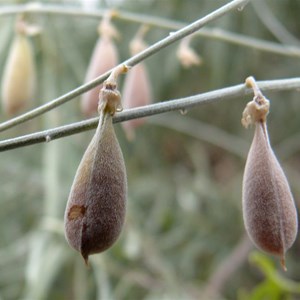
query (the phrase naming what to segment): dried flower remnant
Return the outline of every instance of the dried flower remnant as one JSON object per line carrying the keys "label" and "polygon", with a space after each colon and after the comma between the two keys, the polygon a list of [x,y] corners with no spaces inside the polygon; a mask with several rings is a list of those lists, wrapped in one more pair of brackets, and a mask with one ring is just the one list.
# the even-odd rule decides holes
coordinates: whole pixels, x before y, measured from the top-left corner
{"label": "dried flower remnant", "polygon": [[117,88],[116,81],[119,74],[127,71],[127,67],[123,66],[120,68],[116,68],[108,79],[104,83],[99,95],[99,123],[96,132],[83,157],[78,168],[70,193],[64,217],[66,238],[71,246],[81,253],[87,264],[89,255],[101,252],[112,246],[119,236],[123,226],[126,208],[127,186],[126,171],[123,156],[113,128],[112,119],[115,112],[121,109],[120,94]]}
{"label": "dried flower remnant", "polygon": [[35,93],[36,83],[36,74],[33,50],[29,37],[31,35],[38,33],[37,27],[27,24],[21,16],[16,22],[15,31],[15,36],[11,45],[5,67],[2,82],[2,105],[4,113],[9,116],[14,115],[28,107],[32,101]]}
{"label": "dried flower remnant", "polygon": [[269,101],[264,97],[254,81],[253,76],[246,79],[246,84],[254,89],[254,100],[248,103],[243,113],[242,124],[246,127],[253,124],[255,125],[255,132],[251,147],[249,151],[245,168],[243,182],[243,214],[245,226],[249,236],[256,246],[266,252],[274,255],[280,257],[282,267],[286,271],[285,260],[285,254],[295,241],[297,233],[297,212],[287,179],[271,147],[269,140],[266,122],[266,117],[269,111]]}
{"label": "dried flower remnant", "polygon": [[[113,40],[119,38],[119,34],[115,28],[111,23],[112,12],[105,16],[98,27],[98,32],[100,36],[94,48],[93,52],[87,71],[85,79],[85,83],[92,80],[115,67],[118,63],[118,52]],[[99,96],[99,90],[101,89],[101,85],[94,88],[83,94],[81,100],[81,111],[87,116],[95,115],[97,112]]]}
{"label": "dried flower remnant", "polygon": [[[152,95],[151,86],[149,78],[145,64],[141,62],[132,69],[126,77],[124,82],[123,95],[123,105],[125,109],[148,105],[152,102]],[[143,37],[148,28],[144,26],[142,26],[130,44],[130,51],[132,56],[144,50],[147,46],[144,41]],[[125,132],[126,136],[128,140],[133,140],[135,137],[135,129],[145,123],[145,118],[138,118],[140,119],[135,119],[124,122],[122,122],[122,126]]]}
{"label": "dried flower remnant", "polygon": [[189,68],[193,66],[201,65],[202,64],[202,60],[200,56],[190,47],[190,42],[191,36],[185,38],[180,42],[176,55],[178,56],[177,57],[184,68]]}

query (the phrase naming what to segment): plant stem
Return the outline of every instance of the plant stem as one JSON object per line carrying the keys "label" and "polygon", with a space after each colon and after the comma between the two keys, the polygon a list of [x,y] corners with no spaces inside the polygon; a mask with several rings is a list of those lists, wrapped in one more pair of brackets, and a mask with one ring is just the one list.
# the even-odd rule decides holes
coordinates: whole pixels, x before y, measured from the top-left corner
{"label": "plant stem", "polygon": [[[197,31],[205,25],[214,20],[219,18],[225,14],[246,4],[249,0],[234,0],[214,11],[200,19],[169,35],[131,58],[121,63],[118,67],[124,64],[131,67],[137,64],[175,42]],[[111,70],[84,85],[80,86],[72,91],[26,113],[14,118],[0,124],[0,131],[13,127],[26,121],[34,118],[72,99],[93,88],[104,81],[109,75]]]}
{"label": "plant stem", "polygon": [[253,1],[252,4],[257,15],[260,20],[273,35],[273,36],[277,38],[277,40],[284,44],[294,45],[299,47],[300,43],[299,39],[289,32],[285,27],[275,16],[272,11],[264,1]]}
{"label": "plant stem", "polygon": [[157,118],[153,117],[148,123],[160,126],[171,129],[190,136],[210,144],[214,145],[223,149],[227,151],[232,154],[236,155],[241,158],[245,159],[249,148],[248,142],[229,133],[224,130],[203,122],[188,117],[180,118],[174,113],[163,117],[164,118]]}
{"label": "plant stem", "polygon": [[208,280],[207,284],[203,291],[203,296],[204,294],[206,299],[215,299],[219,298],[226,284],[232,277],[242,264],[244,264],[247,259],[249,253],[253,247],[253,245],[246,234],[244,234],[229,254],[215,269]]}
{"label": "plant stem", "polygon": [[[290,45],[282,45],[278,43],[263,40],[246,36],[241,34],[234,33],[218,28],[204,28],[195,34],[208,38],[215,39],[226,42],[235,44],[241,46],[253,48],[259,50],[292,57],[300,57],[300,50],[297,44],[293,43],[294,46]],[[97,10],[95,11],[83,10],[79,8],[63,7],[56,5],[40,3],[28,4],[7,6],[2,8],[0,12],[0,16],[7,16],[20,13],[41,14],[50,14],[68,16],[93,18],[98,19],[104,17],[108,10]],[[135,23],[149,25],[147,26],[156,27],[169,30],[178,30],[188,25],[186,23],[158,17],[129,12],[123,11],[116,11],[114,18]]]}
{"label": "plant stem", "polygon": [[[133,119],[149,116],[171,111],[174,111],[191,108],[202,104],[206,104],[220,101],[224,101],[232,98],[241,97],[249,94],[253,94],[253,90],[246,87],[244,83],[238,85],[188,97],[156,103],[151,105],[136,108],[124,111],[116,114],[113,119],[113,123],[117,123]],[[51,129],[6,140],[0,142],[0,152],[33,144],[44,142],[49,142],[52,140],[68,136],[95,128],[98,123],[98,118],[94,118],[87,120]],[[263,91],[272,91],[295,90],[300,89],[300,77],[295,78],[265,81],[257,81],[258,87]]]}

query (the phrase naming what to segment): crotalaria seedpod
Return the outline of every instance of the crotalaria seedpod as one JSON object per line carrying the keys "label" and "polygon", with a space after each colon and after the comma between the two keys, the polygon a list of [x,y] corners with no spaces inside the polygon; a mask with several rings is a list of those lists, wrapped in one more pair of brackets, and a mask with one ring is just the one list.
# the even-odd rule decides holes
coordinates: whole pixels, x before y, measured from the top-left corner
{"label": "crotalaria seedpod", "polygon": [[253,101],[249,102],[243,114],[242,124],[247,127],[250,124],[255,124],[255,132],[251,147],[247,159],[243,181],[243,214],[245,226],[249,236],[256,246],[266,252],[280,257],[282,266],[286,271],[285,262],[285,254],[295,241],[297,233],[297,212],[287,179],[272,149],[269,141],[266,123],[266,118],[269,108],[269,102],[261,93],[255,84],[254,80],[250,77],[247,81],[248,84],[255,87],[255,96]]}
{"label": "crotalaria seedpod", "polygon": [[2,107],[6,115],[14,115],[28,106],[32,100],[34,96],[36,79],[35,66],[32,46],[28,37],[27,24],[21,20],[16,24],[16,34],[12,43],[6,63],[3,76],[2,85]]}
{"label": "crotalaria seedpod", "polygon": [[[85,79],[85,82],[89,82],[97,77],[113,68],[118,64],[118,52],[116,47],[112,39],[118,37],[118,33],[111,24],[109,16],[103,19],[98,28],[99,34],[100,36],[96,44],[90,61]],[[98,104],[99,96],[99,89],[102,88],[98,86],[90,90],[82,95],[81,104],[81,110],[86,116],[90,116],[97,113]]]}
{"label": "crotalaria seedpod", "polygon": [[115,112],[120,106],[120,94],[116,88],[115,79],[110,77],[104,84],[100,92],[99,107],[100,118],[98,127],[94,136],[83,157],[76,173],[69,197],[64,217],[66,238],[71,246],[75,249],[80,252],[87,263],[89,255],[102,252],[111,246],[117,239],[120,234],[124,221],[126,208],[127,186],[126,173],[123,156],[113,128],[112,117]]}
{"label": "crotalaria seedpod", "polygon": [[[152,102],[152,95],[151,86],[149,78],[146,67],[144,63],[139,63],[130,71],[126,77],[124,82],[123,95],[123,104],[124,108],[128,109],[136,107],[148,105]],[[133,140],[135,135],[135,129],[140,126],[145,122],[145,119],[141,118],[122,122],[122,126],[126,134],[127,140]],[[131,54],[134,55],[140,52],[146,48],[146,46],[142,39],[141,35],[145,32],[144,28],[142,26],[142,30],[139,31],[137,35],[132,41],[130,45]]]}

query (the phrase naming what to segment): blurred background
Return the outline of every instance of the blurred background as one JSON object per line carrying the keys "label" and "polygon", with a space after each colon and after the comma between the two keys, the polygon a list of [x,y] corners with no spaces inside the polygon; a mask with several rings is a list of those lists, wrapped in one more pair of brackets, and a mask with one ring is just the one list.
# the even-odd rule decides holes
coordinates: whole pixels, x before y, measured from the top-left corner
{"label": "blurred background", "polygon": [[[133,142],[128,141],[120,124],[114,125],[126,162],[128,178],[128,200],[126,224],[117,243],[103,254],[90,256],[90,268],[86,267],[81,256],[68,245],[64,237],[63,216],[71,185],[80,160],[93,135],[93,130],[44,144],[39,144],[1,153],[0,158],[0,300],[23,299],[35,300],[42,299],[146,299],[300,299],[300,239],[287,253],[287,273],[282,272],[276,259],[255,251],[245,234],[241,206],[241,185],[246,156],[252,140],[253,130],[245,130],[241,125],[241,114],[250,97],[242,97],[202,106],[183,113],[168,113],[148,118],[145,124],[136,129],[136,138]],[[193,95],[241,83],[251,74],[259,80],[299,77],[300,63],[299,56],[276,54],[214,38],[209,36],[193,36],[189,46],[202,58],[202,64],[185,69],[177,58],[178,42],[168,47],[145,61],[154,102],[164,101]],[[25,14],[26,21],[41,27],[41,33],[29,38],[33,48],[37,74],[37,93],[32,107],[41,105],[83,84],[89,62],[98,37],[97,30],[100,18],[41,13]],[[300,0],[268,1],[252,0],[243,11],[234,10],[206,28],[219,28],[234,33],[287,45],[293,45],[299,49]],[[300,108],[299,91],[264,93],[271,101],[271,110],[268,120],[270,140],[287,175],[298,207],[300,203],[299,114]],[[77,8],[82,11],[112,8],[122,11],[188,23],[196,20],[228,2],[219,0],[186,1],[180,0],[122,0],[106,1],[96,0],[58,1],[37,1],[43,5],[54,5],[63,11],[67,7]],[[83,120],[79,97],[36,119],[1,133],[1,140]],[[15,14],[1,15],[7,6],[24,4],[28,1],[0,1],[0,68],[2,74],[14,36]],[[116,17],[112,22],[122,37],[115,42],[121,62],[130,56],[128,45],[141,24]],[[152,44],[168,35],[171,30],[152,26],[144,39],[148,44]],[[1,111],[0,122],[10,118]],[[121,91],[125,76],[119,81]]]}

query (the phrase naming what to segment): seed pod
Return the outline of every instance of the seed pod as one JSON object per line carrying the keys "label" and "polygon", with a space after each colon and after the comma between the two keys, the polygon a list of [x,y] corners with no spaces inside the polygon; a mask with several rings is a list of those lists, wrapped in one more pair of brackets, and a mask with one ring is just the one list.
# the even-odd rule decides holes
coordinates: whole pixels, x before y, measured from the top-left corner
{"label": "seed pod", "polygon": [[[123,104],[124,108],[128,109],[136,107],[148,105],[152,102],[152,95],[151,86],[149,78],[146,67],[144,63],[140,63],[134,67],[125,78],[123,92]],[[122,122],[122,126],[128,139],[129,140],[133,140],[135,136],[135,129],[145,123],[145,118],[138,118],[140,119],[135,119],[124,122]],[[142,26],[143,31],[139,31],[136,37],[131,41],[130,46],[131,54],[134,55],[140,52],[146,48],[146,44],[142,40],[141,34],[145,32],[145,30]]]}
{"label": "seed pod", "polygon": [[[118,33],[110,23],[110,19],[105,17],[99,26],[98,31],[101,36],[98,40],[96,44],[90,61],[85,79],[85,83],[90,81],[113,68],[118,64],[118,52],[113,40],[114,36],[116,38],[118,37]],[[81,110],[86,116],[90,116],[96,114],[97,112],[99,96],[99,92],[100,86],[92,89],[82,95],[81,104]]]}
{"label": "seed pod", "polygon": [[13,115],[28,107],[34,96],[36,79],[35,66],[32,46],[27,35],[26,26],[23,20],[19,22],[16,27],[16,34],[12,43],[6,63],[3,76],[2,85],[2,107],[6,115]]}
{"label": "seed pod", "polygon": [[108,78],[100,92],[99,109],[100,118],[98,127],[94,136],[83,157],[76,173],[69,197],[64,217],[66,238],[71,246],[81,253],[87,264],[88,256],[95,253],[99,253],[110,247],[117,239],[121,231],[124,222],[126,206],[127,183],[125,167],[123,156],[113,128],[112,120],[112,116],[120,105],[120,95],[113,80]]}
{"label": "seed pod", "polygon": [[[285,261],[285,254],[295,241],[297,233],[297,212],[287,179],[272,149],[269,141],[266,122],[266,118],[269,108],[269,102],[256,87],[256,94],[253,101],[249,102],[243,114],[242,122],[245,127],[251,124],[255,124],[255,132],[251,147],[248,155],[244,173],[243,184],[243,214],[245,226],[249,236],[256,246],[266,252],[280,257],[283,269],[286,270]],[[251,77],[247,83],[252,85],[255,84]]]}
{"label": "seed pod", "polygon": [[[151,101],[152,96],[151,95],[151,90],[148,76],[147,71],[144,64],[140,63],[133,68],[129,73],[126,78],[124,83],[123,96],[124,101],[123,102],[124,108],[128,109],[140,106],[148,105]],[[125,132],[128,139],[133,141],[135,133],[135,129],[145,123],[145,118],[138,118],[140,119],[135,119],[124,122],[122,122],[122,126]]]}
{"label": "seed pod", "polygon": [[176,55],[177,55],[177,57],[184,68],[189,68],[193,66],[200,65],[202,64],[202,60],[200,56],[192,49],[189,43],[190,43],[190,40],[191,36],[188,37],[183,39],[182,40],[179,45]]}

